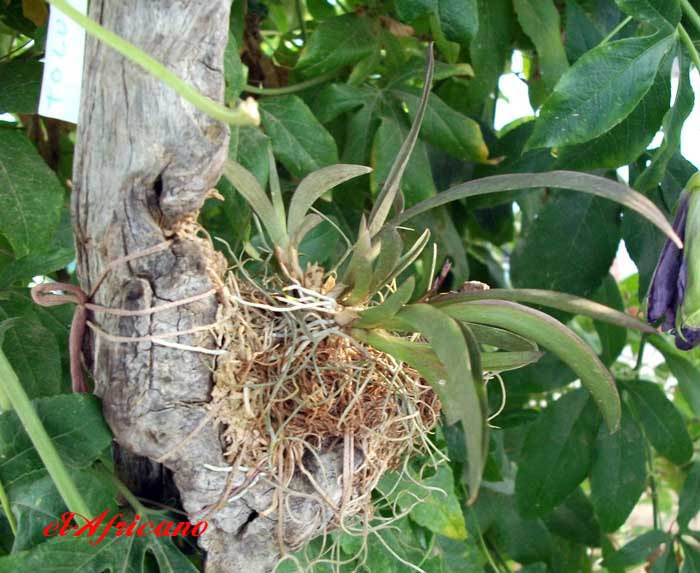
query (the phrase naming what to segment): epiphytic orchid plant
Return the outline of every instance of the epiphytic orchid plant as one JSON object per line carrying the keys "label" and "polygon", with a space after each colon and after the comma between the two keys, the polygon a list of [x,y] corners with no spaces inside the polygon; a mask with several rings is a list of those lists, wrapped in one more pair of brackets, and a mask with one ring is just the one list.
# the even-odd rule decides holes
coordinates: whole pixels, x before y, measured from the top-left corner
{"label": "epiphytic orchid plant", "polygon": [[[338,280],[327,294],[337,304],[336,323],[357,340],[388,354],[417,370],[440,397],[446,425],[461,424],[468,463],[465,476],[472,500],[477,495],[488,443],[488,415],[484,378],[532,363],[542,356],[539,346],[554,353],[575,372],[592,395],[612,432],[619,428],[620,402],[613,377],[596,355],[576,334],[547,314],[525,305],[531,304],[586,315],[599,320],[645,332],[653,331],[648,325],[628,315],[592,301],[562,293],[532,289],[496,289],[428,296],[417,291],[409,268],[430,241],[430,233],[426,229],[405,248],[403,243],[412,233],[402,225],[415,216],[452,201],[485,194],[535,187],[563,188],[598,195],[617,202],[645,216],[668,236],[670,244],[680,247],[682,242],[662,213],[647,198],[620,183],[589,174],[563,171],[492,176],[458,185],[403,211],[401,196],[401,179],[417,137],[429,95],[434,65],[430,50],[422,95],[415,120],[368,218],[362,218],[348,261],[341,268]],[[315,200],[340,183],[371,171],[366,166],[337,165],[321,169],[303,178],[286,207],[275,175],[271,177],[269,198],[251,173],[233,161],[228,161],[223,173],[249,203],[265,229],[284,280],[302,287],[306,270],[299,265],[299,249],[305,234],[324,219],[319,213],[308,213]]]}

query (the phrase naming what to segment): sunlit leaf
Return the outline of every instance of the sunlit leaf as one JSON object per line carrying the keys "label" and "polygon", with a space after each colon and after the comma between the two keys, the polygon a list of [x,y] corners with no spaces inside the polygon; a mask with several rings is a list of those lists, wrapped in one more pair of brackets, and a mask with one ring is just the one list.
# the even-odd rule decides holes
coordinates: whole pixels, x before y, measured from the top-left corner
{"label": "sunlit leaf", "polygon": [[599,136],[615,126],[631,113],[653,84],[661,61],[675,43],[675,36],[658,34],[653,36],[629,38],[603,44],[584,54],[561,78],[550,97],[545,101],[528,144],[529,148],[552,147],[579,144]]}

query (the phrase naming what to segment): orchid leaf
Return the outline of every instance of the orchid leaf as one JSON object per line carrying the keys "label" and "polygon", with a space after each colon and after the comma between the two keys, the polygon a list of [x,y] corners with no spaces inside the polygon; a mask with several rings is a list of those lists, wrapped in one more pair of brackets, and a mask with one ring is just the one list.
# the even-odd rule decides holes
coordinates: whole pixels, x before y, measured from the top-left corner
{"label": "orchid leaf", "polygon": [[415,281],[414,277],[409,277],[404,283],[381,304],[370,308],[361,313],[361,318],[353,325],[358,328],[374,328],[380,326],[383,322],[392,317],[409,301],[415,288]]}
{"label": "orchid leaf", "polygon": [[576,373],[593,397],[611,431],[615,431],[620,425],[620,398],[612,376],[592,350],[574,333],[549,315],[513,302],[497,300],[483,300],[481,301],[463,302],[442,306],[441,310],[450,316],[460,321],[475,322],[504,328],[531,339],[554,353]]}
{"label": "orchid leaf", "polygon": [[261,220],[274,244],[284,248],[288,242],[287,231],[279,220],[273,205],[253,174],[236,162],[227,159],[224,165],[223,173],[240,194],[244,197]]}
{"label": "orchid leaf", "polygon": [[639,331],[651,333],[656,331],[647,324],[627,314],[591,300],[560,292],[536,289],[492,289],[483,291],[449,294],[431,301],[434,305],[440,307],[449,303],[479,300],[500,300],[539,305],[575,314],[588,316],[596,320]]}
{"label": "orchid leaf", "polygon": [[374,267],[371,292],[375,292],[386,285],[400,261],[403,247],[403,242],[397,230],[393,227],[386,227],[381,232],[377,238],[381,246],[380,252]]}
{"label": "orchid leaf", "polygon": [[433,349],[427,344],[423,342],[417,342],[390,334],[384,330],[374,329],[354,328],[351,333],[354,338],[390,355],[416,369],[431,386],[435,387],[439,381],[447,379],[447,370]]}
{"label": "orchid leaf", "polygon": [[[283,229],[285,225],[285,208],[278,174],[274,154],[270,145],[267,146],[269,180],[270,192],[273,208],[279,225],[281,225]],[[291,234],[288,229],[288,235],[291,236]]]}
{"label": "orchid leaf", "polygon": [[413,263],[419,256],[428,243],[430,238],[430,230],[426,229],[405,254],[401,256],[395,268],[389,277],[385,280],[385,284],[390,282]]}
{"label": "orchid leaf", "polygon": [[[391,355],[395,358],[415,368],[428,381],[446,379],[448,374],[444,366],[433,349],[424,342],[415,342],[399,336],[394,336],[383,330],[374,329],[370,330],[360,327],[358,322],[358,327],[352,331],[353,337]],[[484,372],[504,372],[508,370],[515,370],[537,362],[544,354],[535,350],[525,350],[512,352],[481,352],[481,367]],[[470,328],[481,325],[469,324]]]}
{"label": "orchid leaf", "polygon": [[298,186],[293,195],[290,203],[287,221],[287,226],[290,236],[294,235],[299,228],[307,213],[315,201],[328,191],[347,180],[366,174],[373,170],[369,167],[354,165],[338,164],[319,169],[306,176]]}
{"label": "orchid leaf", "polygon": [[293,234],[289,235],[293,246],[298,248],[306,235],[324,221],[324,218],[320,215],[316,213],[312,213],[305,216],[298,227]]}
{"label": "orchid leaf", "polygon": [[538,350],[537,344],[526,338],[503,329],[476,323],[469,323],[469,326],[479,343],[499,348],[503,350],[512,351],[534,351]]}
{"label": "orchid leaf", "polygon": [[[447,371],[435,352],[428,344],[411,340],[390,334],[385,331],[376,329],[367,330],[363,328],[357,328],[352,331],[353,337],[391,355],[415,368],[429,382],[447,378]],[[543,356],[542,352],[527,350],[528,351],[481,352],[481,366],[484,372],[500,372],[512,370],[526,366],[535,362]]]}
{"label": "orchid leaf", "polygon": [[682,247],[682,242],[663,213],[645,196],[625,185],[606,178],[584,173],[569,171],[552,171],[543,173],[522,173],[490,176],[460,184],[422,201],[395,217],[388,224],[397,226],[420,214],[453,201],[486,194],[509,191],[547,187],[566,189],[589,193],[612,200],[633,210],[645,217],[678,245]]}
{"label": "orchid leaf", "polygon": [[426,71],[421,98],[417,107],[411,128],[398,153],[380,193],[375,202],[369,220],[370,235],[375,236],[382,228],[398,193],[401,180],[418,137],[427,106],[434,70],[434,57],[431,43],[428,49]]}
{"label": "orchid leaf", "polygon": [[441,311],[427,304],[414,304],[406,307],[396,316],[393,322],[400,329],[421,333],[427,340],[433,350],[445,367],[447,378],[438,380],[433,387],[440,398],[447,424],[452,425],[461,422],[465,437],[467,457],[465,476],[471,503],[476,499],[485,461],[487,441],[487,410],[480,366],[474,358],[478,352],[473,336],[467,328],[460,326],[458,322]]}
{"label": "orchid leaf", "polygon": [[370,291],[372,262],[378,255],[378,245],[373,245],[366,221],[363,215],[358,233],[358,238],[353,250],[353,254],[343,279],[341,282],[352,287],[351,291],[344,301],[347,305],[356,304],[368,296]]}
{"label": "orchid leaf", "polygon": [[518,369],[538,361],[545,353],[536,351],[518,351],[514,352],[481,352],[482,367],[485,372],[493,372],[498,373]]}

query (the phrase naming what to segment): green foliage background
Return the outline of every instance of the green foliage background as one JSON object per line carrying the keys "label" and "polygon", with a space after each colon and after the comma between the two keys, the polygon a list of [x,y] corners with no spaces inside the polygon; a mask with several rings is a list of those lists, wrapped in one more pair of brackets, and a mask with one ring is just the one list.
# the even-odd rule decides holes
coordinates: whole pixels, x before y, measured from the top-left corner
{"label": "green foliage background", "polygon": [[[262,127],[232,127],[229,155],[266,184],[269,176],[267,149],[273,150],[286,192],[311,171],[338,162],[371,165],[373,173],[343,184],[316,206],[352,239],[362,213],[368,212],[405,137],[418,105],[427,41],[435,41],[437,65],[426,117],[401,186],[408,207],[457,183],[490,175],[568,169],[617,178],[616,168],[628,165],[630,186],[645,194],[671,219],[679,194],[695,168],[679,153],[680,131],[695,102],[688,71],[700,63],[694,47],[700,22],[692,2],[673,0],[406,0],[357,2],[353,0],[234,0],[225,63],[227,104],[246,94],[258,98]],[[448,494],[431,494],[394,527],[369,538],[368,559],[339,569],[378,572],[499,572],[556,573],[643,571],[664,573],[700,571],[700,466],[694,453],[700,433],[700,357],[697,350],[682,355],[662,334],[644,338],[637,332],[560,312],[555,314],[592,346],[616,377],[623,402],[622,429],[611,436],[587,392],[579,388],[573,372],[550,353],[526,368],[503,374],[507,395],[505,410],[495,419],[481,493],[475,505],[468,507],[458,458],[423,480]],[[121,486],[110,478],[109,435],[95,398],[69,394],[67,340],[71,309],[34,307],[25,288],[36,275],[75,281],[68,200],[74,138],[74,126],[36,116],[46,29],[41,1],[0,0],[0,115],[0,159],[0,332],[2,348],[92,511],[114,508]],[[439,265],[448,258],[453,264],[445,289],[456,289],[467,279],[497,287],[543,288],[586,297],[642,317],[646,293],[664,238],[648,221],[610,201],[564,190],[538,189],[478,197],[441,207],[411,222],[417,230],[431,228]],[[193,571],[202,562],[195,549],[156,539],[115,538],[96,549],[79,540],[42,538],[42,528],[66,509],[14,412],[0,413],[0,481],[4,513],[0,517],[0,571],[100,571],[115,567],[130,553],[129,571]],[[218,187],[226,202],[208,201],[200,217],[207,229],[236,249],[254,250],[261,241],[247,205],[224,178]],[[499,76],[508,72],[513,49],[523,52],[530,103],[540,113],[497,130],[493,126]],[[345,247],[333,225],[325,221],[307,236],[300,249],[302,260],[330,264]],[[609,272],[621,239],[640,272],[618,284]],[[431,284],[431,249],[415,265],[419,293]],[[666,360],[654,368],[645,365],[644,348],[660,352]],[[354,556],[356,539],[340,538],[344,556]],[[672,101],[670,79],[676,65],[679,86]],[[661,128],[664,140],[653,150],[647,147]],[[500,391],[490,392],[492,410],[499,406]],[[437,436],[446,449],[451,436]],[[391,489],[392,475],[379,486]]]}

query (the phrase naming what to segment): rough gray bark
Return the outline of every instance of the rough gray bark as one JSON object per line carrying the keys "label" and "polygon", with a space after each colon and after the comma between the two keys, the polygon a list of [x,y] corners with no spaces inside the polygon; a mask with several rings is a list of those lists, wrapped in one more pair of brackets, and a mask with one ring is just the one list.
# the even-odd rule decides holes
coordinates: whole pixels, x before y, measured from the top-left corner
{"label": "rough gray bark", "polygon": [[[228,127],[199,113],[167,87],[92,38],[87,43],[81,114],[75,156],[73,206],[79,273],[84,291],[90,290],[108,262],[165,241],[172,225],[198,210],[208,190],[216,183],[228,148]],[[84,351],[96,383],[96,393],[103,398],[105,415],[120,445],[134,454],[155,459],[174,449],[197,427],[206,415],[205,405],[210,399],[212,357],[146,343],[116,344],[87,333]],[[91,0],[91,17],[152,55],[211,98],[223,98],[223,52],[227,40],[230,0]],[[204,269],[204,259],[196,243],[178,240],[167,250],[123,264],[110,273],[95,295],[95,302],[114,308],[141,309],[205,292],[212,287]],[[247,496],[212,515],[201,545],[208,551],[207,572],[241,571],[256,572],[270,571],[279,554],[274,516],[257,517],[270,503],[271,486],[262,480]],[[210,422],[164,463],[173,471],[184,506],[194,521],[220,500],[227,474],[206,469],[203,464],[225,466],[217,427]],[[213,322],[218,303],[213,296],[188,305],[140,317],[116,317],[100,313],[89,317],[105,331],[123,336],[144,336],[181,330]],[[286,528],[285,541],[293,546],[317,530],[319,508],[297,500],[297,516],[307,524],[301,529]],[[339,495],[337,479],[330,473],[318,478]],[[201,345],[201,338],[181,335],[176,342]],[[341,462],[329,453],[331,466]],[[310,489],[300,480],[298,489]]]}

